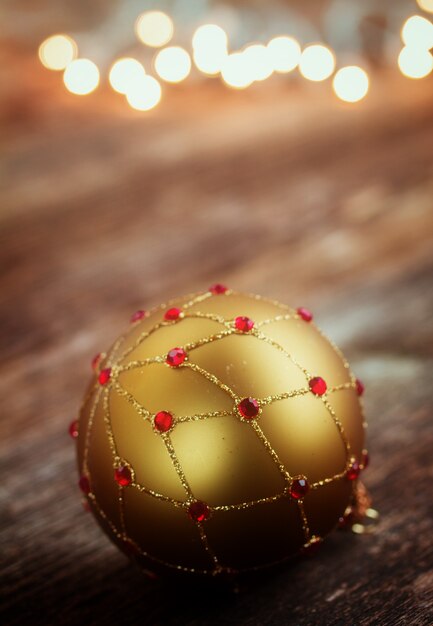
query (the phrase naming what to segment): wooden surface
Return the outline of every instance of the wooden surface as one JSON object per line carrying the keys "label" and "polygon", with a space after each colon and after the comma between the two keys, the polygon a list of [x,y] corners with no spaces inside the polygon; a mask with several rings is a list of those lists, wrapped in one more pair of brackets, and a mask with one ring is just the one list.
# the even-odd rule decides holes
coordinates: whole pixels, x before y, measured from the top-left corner
{"label": "wooden surface", "polygon": [[[0,77],[1,190],[0,194],[1,332],[1,581],[3,624],[229,624],[430,625],[433,621],[432,496],[433,240],[433,80],[409,81],[391,74],[374,76],[371,97],[358,107],[343,106],[332,99],[329,86],[273,83],[238,95],[211,83],[202,87],[170,89],[160,109],[148,115],[134,114],[105,92],[83,100],[61,93],[60,77],[43,72],[32,60],[22,59],[19,65],[4,64]],[[107,347],[125,325],[132,311],[180,294],[205,288],[214,280],[313,309],[320,326],[343,348],[357,374],[365,381],[371,465],[364,479],[382,516],[374,534],[358,536],[336,531],[315,558],[295,562],[236,591],[204,588],[174,580],[152,582],[140,575],[111,544],[80,505],[73,447],[66,428],[75,415],[90,373],[89,362],[94,353]]]}

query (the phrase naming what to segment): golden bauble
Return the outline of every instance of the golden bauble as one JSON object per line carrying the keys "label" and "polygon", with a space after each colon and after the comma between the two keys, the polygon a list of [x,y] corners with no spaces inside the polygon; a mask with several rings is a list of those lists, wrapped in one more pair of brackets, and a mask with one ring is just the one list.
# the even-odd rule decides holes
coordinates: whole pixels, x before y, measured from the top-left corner
{"label": "golden bauble", "polygon": [[182,298],[147,312],[137,311],[129,328],[95,364],[95,373],[81,410],[77,436],[80,485],[97,520],[113,540],[149,570],[169,569],[207,574],[252,570],[279,562],[324,538],[335,526],[351,501],[359,472],[365,463],[363,414],[359,399],[362,388],[339,351],[319,332],[305,309],[292,309],[276,302],[214,286],[204,293]]}

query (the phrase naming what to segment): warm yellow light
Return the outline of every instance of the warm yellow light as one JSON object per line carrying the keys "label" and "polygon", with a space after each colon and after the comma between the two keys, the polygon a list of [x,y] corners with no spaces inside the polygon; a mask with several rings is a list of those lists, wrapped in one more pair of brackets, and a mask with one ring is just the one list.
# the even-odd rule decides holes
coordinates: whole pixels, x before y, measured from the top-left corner
{"label": "warm yellow light", "polygon": [[135,23],[135,31],[138,38],[145,44],[152,47],[160,47],[168,43],[172,39],[174,28],[172,19],[166,14],[160,11],[149,11],[139,15]]}
{"label": "warm yellow light", "polygon": [[213,24],[206,24],[197,28],[192,39],[192,44],[193,48],[227,48],[228,44],[228,40],[227,35],[221,27]]}
{"label": "warm yellow light", "polygon": [[109,74],[109,82],[113,89],[118,92],[124,94],[138,81],[145,75],[145,71],[143,65],[137,60],[133,58],[122,58],[115,61],[111,67]]}
{"label": "warm yellow light", "polygon": [[152,109],[158,104],[161,98],[161,87],[158,81],[151,76],[145,75],[138,81],[127,91],[126,96],[129,105],[136,110],[145,111]]}
{"label": "warm yellow light", "polygon": [[408,46],[423,48],[427,50],[433,47],[433,24],[427,19],[418,15],[414,15],[407,19],[402,28],[401,35],[403,42]]}
{"label": "warm yellow light", "polygon": [[201,72],[210,75],[214,75],[219,73],[228,54],[228,39],[224,30],[219,26],[212,24],[206,24],[199,27],[195,32],[192,39],[194,63]]}
{"label": "warm yellow light", "polygon": [[71,61],[77,57],[77,46],[74,40],[67,35],[62,34],[58,34],[49,37],[40,44],[39,49],[39,58],[42,64],[47,68],[51,70],[64,70]]}
{"label": "warm yellow light", "polygon": [[294,38],[287,36],[279,36],[270,40],[267,46],[269,52],[269,56],[274,70],[280,73],[287,73],[295,69],[299,62],[301,54],[301,49],[299,44]]}
{"label": "warm yellow light", "polygon": [[212,51],[208,51],[198,48],[193,51],[193,59],[196,66],[202,73],[212,76],[212,75],[219,74],[228,55],[227,49],[223,49]]}
{"label": "warm yellow light", "polygon": [[66,68],[63,75],[63,80],[66,87],[70,92],[79,95],[85,95],[90,93],[96,89],[99,83],[99,70],[95,63],[94,63],[88,59],[81,58],[72,61]]}
{"label": "warm yellow light", "polygon": [[433,13],[433,0],[417,0],[417,2],[420,8],[427,12]]}
{"label": "warm yellow light", "polygon": [[335,93],[341,100],[352,103],[363,99],[367,94],[369,87],[369,79],[367,73],[361,68],[357,66],[347,66],[338,70],[333,79],[333,88]]}
{"label": "warm yellow light", "polygon": [[407,77],[414,79],[419,79],[425,77],[430,74],[433,68],[433,56],[428,50],[421,48],[406,46],[401,51],[398,58],[398,64],[401,72]]}
{"label": "warm yellow light", "polygon": [[244,53],[240,52],[235,52],[227,56],[223,64],[221,71],[221,75],[225,83],[231,87],[238,89],[242,89],[248,87],[254,80],[246,70]]}
{"label": "warm yellow light", "polygon": [[302,52],[299,64],[299,68],[302,75],[307,79],[313,81],[322,81],[328,78],[333,72],[335,68],[335,58],[333,52],[325,46],[318,44],[314,44],[306,47]]}
{"label": "warm yellow light", "polygon": [[159,51],[155,58],[154,64],[155,70],[162,79],[168,82],[175,83],[180,82],[186,78],[189,74],[191,69],[191,60],[187,51],[179,46],[172,46]]}
{"label": "warm yellow light", "polygon": [[271,61],[270,55],[267,47],[261,44],[253,44],[246,47],[242,54],[243,58],[244,70],[252,81],[262,81],[269,77],[273,72],[273,65]]}

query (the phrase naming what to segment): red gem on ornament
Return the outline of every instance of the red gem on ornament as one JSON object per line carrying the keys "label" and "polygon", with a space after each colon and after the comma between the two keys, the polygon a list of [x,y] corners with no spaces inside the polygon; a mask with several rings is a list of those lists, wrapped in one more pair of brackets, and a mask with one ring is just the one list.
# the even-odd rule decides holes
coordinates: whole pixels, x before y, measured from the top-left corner
{"label": "red gem on ornament", "polygon": [[188,509],[188,513],[191,519],[197,522],[202,522],[209,518],[210,510],[206,503],[199,501],[194,501],[189,505]]}
{"label": "red gem on ornament", "polygon": [[228,289],[226,286],[220,283],[216,283],[209,287],[209,290],[212,294],[217,295],[225,294]]}
{"label": "red gem on ornament", "polygon": [[236,317],[234,322],[235,328],[241,332],[245,333],[251,331],[254,326],[254,321],[251,319],[245,316],[239,316],[237,317]]}
{"label": "red gem on ornament", "polygon": [[180,365],[184,362],[187,357],[185,350],[181,348],[172,348],[168,353],[166,357],[166,363],[171,366],[176,367]]}
{"label": "red gem on ornament", "polygon": [[70,425],[68,431],[70,436],[75,439],[76,438],[78,437],[79,431],[78,433],[79,421],[76,419],[70,423]]}
{"label": "red gem on ornament", "polygon": [[259,411],[259,404],[256,399],[251,397],[243,398],[239,403],[237,407],[239,414],[244,418],[249,420],[254,418],[258,415]]}
{"label": "red gem on ornament", "polygon": [[309,380],[309,385],[310,389],[315,395],[320,396],[324,395],[327,390],[327,385],[324,379],[320,377],[315,377]]}
{"label": "red gem on ornament", "polygon": [[360,396],[362,396],[365,390],[365,386],[364,385],[360,379],[356,379],[355,383],[357,395]]}
{"label": "red gem on ornament", "polygon": [[114,475],[115,480],[120,486],[124,487],[129,485],[132,481],[132,473],[130,468],[128,465],[122,464],[115,468]]}
{"label": "red gem on ornament", "polygon": [[154,424],[156,429],[160,432],[165,432],[169,431],[173,424],[173,418],[172,414],[166,411],[160,411],[155,415],[154,420]]}
{"label": "red gem on ornament", "polygon": [[167,310],[164,315],[165,320],[169,321],[173,321],[178,320],[181,315],[182,312],[180,308],[174,307]]}
{"label": "red gem on ornament", "polygon": [[138,310],[131,316],[130,321],[132,323],[133,323],[140,320],[144,318],[146,314],[146,311],[144,310]]}
{"label": "red gem on ornament", "polygon": [[102,358],[102,354],[101,353],[97,353],[93,358],[91,362],[91,366],[93,370],[96,370]]}
{"label": "red gem on ornament", "polygon": [[357,460],[353,458],[352,458],[349,466],[346,472],[346,476],[348,480],[352,481],[357,479],[360,473],[360,466]]}
{"label": "red gem on ornament", "polygon": [[298,315],[302,318],[301,319],[307,322],[311,322],[313,318],[313,315],[310,310],[304,307],[299,307],[297,310]]}
{"label": "red gem on ornament", "polygon": [[105,385],[110,380],[111,376],[111,368],[105,368],[99,373],[98,380],[101,385]]}
{"label": "red gem on ornament", "polygon": [[80,478],[78,482],[78,485],[82,492],[86,495],[87,495],[91,492],[89,479],[84,473]]}
{"label": "red gem on ornament", "polygon": [[367,450],[363,450],[362,455],[362,469],[364,470],[368,467],[369,463],[370,460],[368,451]]}
{"label": "red gem on ornament", "polygon": [[291,496],[295,499],[301,499],[308,493],[309,489],[309,485],[307,480],[305,476],[298,476],[292,480],[289,490]]}

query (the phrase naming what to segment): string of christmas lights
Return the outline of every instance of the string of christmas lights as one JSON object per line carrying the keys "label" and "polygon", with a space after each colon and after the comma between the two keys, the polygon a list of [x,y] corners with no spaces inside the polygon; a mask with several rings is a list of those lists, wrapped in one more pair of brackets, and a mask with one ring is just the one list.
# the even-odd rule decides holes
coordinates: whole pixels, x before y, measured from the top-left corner
{"label": "string of christmas lights", "polygon": [[[39,59],[48,70],[63,71],[63,82],[66,89],[75,95],[87,95],[96,90],[100,84],[103,70],[112,89],[123,95],[131,108],[142,111],[153,109],[161,100],[163,90],[160,83],[179,83],[193,76],[219,78],[229,88],[240,90],[268,79],[273,75],[287,75],[297,70],[304,79],[315,82],[325,81],[332,78],[332,88],[338,99],[352,104],[365,98],[369,90],[370,79],[367,70],[357,64],[340,65],[336,52],[325,43],[313,43],[302,47],[298,39],[286,33],[268,38],[266,43],[249,42],[238,48],[239,35],[229,36],[230,28],[212,23],[203,23],[187,35],[175,26],[174,19],[166,12],[150,10],[139,14],[128,30],[135,35],[134,56],[120,56],[98,64],[94,59],[82,57],[79,39],[66,34],[55,34],[44,40],[39,47]],[[427,17],[412,15],[404,21],[400,34],[403,45],[395,62],[403,75],[414,80],[428,76],[433,71],[433,24]],[[417,0],[419,8],[433,14],[433,0]],[[176,39],[185,40],[183,46],[173,43]]]}

